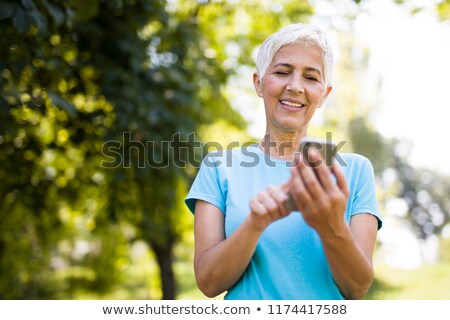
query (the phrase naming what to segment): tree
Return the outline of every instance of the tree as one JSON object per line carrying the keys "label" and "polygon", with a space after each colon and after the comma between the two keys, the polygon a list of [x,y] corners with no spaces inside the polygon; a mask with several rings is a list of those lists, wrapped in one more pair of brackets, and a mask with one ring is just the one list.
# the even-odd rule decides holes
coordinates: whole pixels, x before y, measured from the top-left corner
{"label": "tree", "polygon": [[[135,236],[145,240],[155,252],[161,269],[164,298],[175,298],[174,280],[171,265],[173,243],[177,240],[174,186],[186,176],[184,167],[173,165],[163,169],[150,166],[139,167],[143,151],[154,157],[167,157],[171,165],[181,149],[174,148],[166,155],[159,149],[131,151],[138,142],[151,141],[158,147],[179,131],[182,140],[200,125],[212,122],[215,117],[227,117],[233,124],[242,127],[244,121],[228,106],[219,89],[227,77],[215,60],[204,57],[195,17],[180,18],[166,12],[164,1],[71,1],[68,7],[66,1],[4,1],[0,4],[2,61],[1,136],[1,209],[0,255],[2,263],[2,298],[33,298],[52,297],[55,293],[51,287],[52,260],[63,257],[58,246],[68,237],[82,231],[91,233],[92,243],[98,243],[102,250],[93,250],[77,263],[91,268],[95,275],[86,285],[101,292],[109,289],[117,276],[113,261],[122,253],[110,248],[116,241],[126,241],[119,227],[123,221],[136,226]],[[116,162],[118,168],[98,167],[104,159],[102,146],[109,141],[119,142],[121,146]],[[69,225],[78,213],[84,218],[91,214],[90,227],[73,230]],[[62,217],[61,211],[68,212],[69,218]],[[82,278],[67,281],[82,283]],[[188,143],[189,152],[193,153],[193,146]],[[81,213],[74,212],[81,203]],[[97,208],[87,210],[88,203]],[[70,257],[64,263],[75,263]],[[117,237],[112,242],[108,235]],[[208,89],[201,88],[207,82]]]}
{"label": "tree", "polygon": [[[0,121],[0,176],[3,180],[0,189],[0,297],[9,299],[74,298],[82,291],[106,293],[120,280],[119,261],[126,260],[130,243],[143,239],[155,254],[160,268],[163,298],[174,299],[176,291],[173,269],[173,245],[179,241],[181,220],[180,193],[195,173],[196,163],[188,159],[198,159],[198,144],[191,135],[219,118],[242,130],[246,123],[229,105],[222,89],[238,63],[254,64],[249,58],[255,45],[286,21],[305,19],[312,10],[306,1],[244,2],[239,5],[226,2],[175,1],[69,0],[5,0],[0,3]],[[237,46],[239,50],[231,56],[226,44]],[[248,29],[241,28],[244,15]]]}

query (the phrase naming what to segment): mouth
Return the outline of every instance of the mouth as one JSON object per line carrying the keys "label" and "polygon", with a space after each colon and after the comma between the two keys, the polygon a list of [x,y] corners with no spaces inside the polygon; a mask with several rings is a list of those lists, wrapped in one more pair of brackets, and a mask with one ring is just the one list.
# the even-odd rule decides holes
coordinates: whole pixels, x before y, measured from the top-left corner
{"label": "mouth", "polygon": [[284,100],[280,100],[280,103],[285,106],[292,108],[296,108],[299,109],[304,107],[305,105],[299,102],[296,102]]}

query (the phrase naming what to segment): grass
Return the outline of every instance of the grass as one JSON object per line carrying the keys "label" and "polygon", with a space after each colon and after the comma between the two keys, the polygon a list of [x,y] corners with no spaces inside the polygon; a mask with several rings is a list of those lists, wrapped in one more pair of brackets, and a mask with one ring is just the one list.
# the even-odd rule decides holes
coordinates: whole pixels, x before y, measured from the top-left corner
{"label": "grass", "polygon": [[[386,265],[376,267],[376,278],[370,290],[364,299],[373,300],[446,300],[450,299],[450,263],[446,262],[441,262],[430,265],[426,265],[420,268],[412,270],[406,270],[393,268]],[[183,300],[202,300],[208,298],[202,294],[195,284],[195,280],[188,270],[188,265],[179,266],[178,272],[184,275],[182,281],[183,285],[177,298]],[[223,294],[213,299],[223,299]]]}
{"label": "grass", "polygon": [[[434,264],[430,264],[414,270],[397,269],[384,264],[378,259],[374,259],[376,278],[370,290],[364,299],[375,300],[450,300],[450,240],[442,249],[441,256],[444,261]],[[78,296],[82,299],[161,299],[159,272],[154,256],[149,253],[144,244],[135,248],[137,252],[133,257],[129,265],[124,271],[123,280],[120,285],[106,295],[101,296],[86,294]],[[178,292],[177,299],[184,300],[204,300],[209,299],[197,288],[193,270],[193,245],[184,243],[176,248],[174,270],[176,275]],[[225,294],[213,298],[222,300]]]}
{"label": "grass", "polygon": [[385,265],[376,267],[376,279],[365,299],[390,300],[435,300],[450,299],[450,263],[446,262],[441,262],[435,264],[425,265],[420,268],[412,270],[406,270],[393,268]]}

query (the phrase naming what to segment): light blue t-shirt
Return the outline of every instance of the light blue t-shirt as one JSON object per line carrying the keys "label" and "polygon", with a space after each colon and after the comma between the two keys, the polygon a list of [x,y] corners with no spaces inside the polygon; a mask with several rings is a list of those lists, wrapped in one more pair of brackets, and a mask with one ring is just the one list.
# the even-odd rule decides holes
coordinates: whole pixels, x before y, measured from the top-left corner
{"label": "light blue t-shirt", "polygon": [[[325,299],[329,300],[344,299],[333,279],[317,232],[305,222],[300,212],[296,211],[284,218],[274,222],[262,233],[253,256],[244,274],[236,284],[228,290],[225,299]],[[285,183],[290,177],[290,169],[291,163],[269,157],[255,145],[238,149],[217,151],[205,157],[198,174],[185,200],[186,204],[194,214],[196,200],[201,199],[216,206],[225,214],[225,230],[227,238],[243,222],[250,211],[249,205],[251,198],[269,186]],[[376,216],[381,228],[381,219],[376,200],[373,168],[369,160],[361,155],[346,153],[339,153],[340,161],[335,161],[335,165],[340,165],[350,189],[350,193],[345,218],[348,224],[351,216],[360,213],[369,213]]]}

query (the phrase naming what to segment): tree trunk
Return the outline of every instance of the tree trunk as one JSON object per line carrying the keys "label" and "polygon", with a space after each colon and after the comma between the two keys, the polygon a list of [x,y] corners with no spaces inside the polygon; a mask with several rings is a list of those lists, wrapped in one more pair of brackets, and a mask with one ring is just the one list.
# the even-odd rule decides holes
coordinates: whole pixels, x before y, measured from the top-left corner
{"label": "tree trunk", "polygon": [[162,287],[162,299],[167,300],[174,300],[176,291],[175,279],[173,269],[172,267],[173,263],[172,250],[173,252],[173,244],[171,240],[166,243],[162,244],[153,242],[150,244],[156,255],[157,260],[160,270],[160,275]]}

